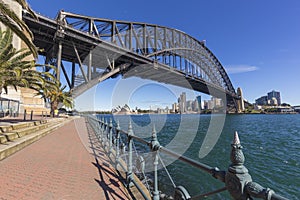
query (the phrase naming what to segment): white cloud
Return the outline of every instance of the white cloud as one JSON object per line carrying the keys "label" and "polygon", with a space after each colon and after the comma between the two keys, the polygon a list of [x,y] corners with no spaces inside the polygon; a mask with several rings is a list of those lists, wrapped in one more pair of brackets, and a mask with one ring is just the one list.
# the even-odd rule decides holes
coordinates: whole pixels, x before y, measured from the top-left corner
{"label": "white cloud", "polygon": [[259,68],[255,66],[249,65],[231,65],[229,66],[225,66],[226,71],[228,74],[232,74],[243,73],[255,71],[260,69]]}

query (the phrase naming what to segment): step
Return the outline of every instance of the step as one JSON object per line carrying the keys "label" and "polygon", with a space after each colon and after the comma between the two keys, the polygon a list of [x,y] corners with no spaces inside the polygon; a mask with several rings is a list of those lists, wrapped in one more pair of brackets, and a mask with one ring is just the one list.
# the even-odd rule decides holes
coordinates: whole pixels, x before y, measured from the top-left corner
{"label": "step", "polygon": [[1,134],[0,135],[0,144],[4,144],[8,141],[6,136]]}
{"label": "step", "polygon": [[13,130],[16,130],[26,128],[32,126],[34,126],[34,122],[22,122],[17,124],[11,125],[11,126]]}
{"label": "step", "polygon": [[4,159],[9,156],[18,151],[22,149],[36,141],[50,133],[60,127],[73,120],[72,118],[70,119],[66,119],[63,121],[59,120],[55,120],[47,125],[49,125],[49,127],[41,129],[33,133],[20,138],[16,138],[14,141],[7,143],[4,145],[0,145],[0,160]]}
{"label": "step", "polygon": [[45,129],[49,127],[54,124],[57,124],[64,120],[65,119],[59,118],[53,118],[55,119],[42,120],[30,122],[22,122],[19,124],[17,124],[5,126],[0,127],[1,133],[0,131],[1,136],[0,140],[0,144],[4,144],[9,141],[10,142],[11,142],[17,139],[36,132],[42,129]]}
{"label": "step", "polygon": [[46,128],[50,125],[47,123],[48,124],[43,124],[37,125],[30,127],[24,128],[26,129],[20,129],[13,132],[16,132],[17,133],[19,138],[24,136],[35,132],[41,129]]}
{"label": "step", "polygon": [[13,141],[18,138],[19,138],[17,133],[11,132],[6,132],[1,134],[4,135],[7,139],[9,141]]}
{"label": "step", "polygon": [[0,126],[0,133],[8,132],[13,130],[12,127],[13,126]]}

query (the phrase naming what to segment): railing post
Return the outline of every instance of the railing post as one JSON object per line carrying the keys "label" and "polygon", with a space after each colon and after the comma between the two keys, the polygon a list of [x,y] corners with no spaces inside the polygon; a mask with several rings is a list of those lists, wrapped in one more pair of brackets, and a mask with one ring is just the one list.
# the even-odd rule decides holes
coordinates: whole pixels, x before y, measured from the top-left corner
{"label": "railing post", "polygon": [[104,142],[104,149],[107,145],[108,133],[109,129],[108,131],[108,124],[107,119],[105,119],[104,128],[104,132],[103,130],[104,134],[104,138],[103,136]]}
{"label": "railing post", "polygon": [[101,124],[101,120],[100,118],[97,122],[96,120],[97,131],[98,135],[97,136],[100,142],[102,142],[102,135]]}
{"label": "railing post", "polygon": [[105,137],[105,122],[104,117],[102,117],[101,124],[101,136],[102,146],[105,147],[105,140],[106,142]]}
{"label": "railing post", "polygon": [[160,199],[158,187],[158,171],[157,173],[158,165],[158,151],[160,148],[160,143],[158,142],[156,133],[155,126],[153,126],[152,135],[150,146],[150,147],[153,152],[153,161],[154,179],[154,185],[153,196],[153,200],[158,200]]}
{"label": "railing post", "polygon": [[243,165],[245,160],[245,159],[237,132],[235,132],[234,138],[232,144],[231,143],[232,148],[230,157],[232,164],[229,166],[228,171],[225,176],[225,183],[228,190],[231,195],[234,199],[247,200],[249,199],[249,195],[246,193],[244,189],[247,182],[251,182],[252,180],[247,168]]}
{"label": "railing post", "polygon": [[117,121],[116,134],[116,156],[115,163],[116,161],[115,166],[116,170],[119,163],[120,149],[120,143],[119,145],[120,139],[120,130],[121,130],[120,126],[119,121]]}
{"label": "railing post", "polygon": [[111,155],[112,151],[112,141],[113,127],[112,119],[110,117],[109,126],[109,130],[108,128],[109,136],[109,157]]}
{"label": "railing post", "polygon": [[132,169],[133,169],[132,152],[132,145],[133,147],[132,143],[133,141],[131,136],[135,135],[134,134],[132,129],[132,125],[130,120],[129,122],[128,133],[128,167],[126,179],[127,183],[127,187],[129,187],[133,186],[133,181],[132,183],[133,178],[133,174]]}
{"label": "railing post", "polygon": [[238,134],[239,133],[235,132],[234,139],[231,145],[232,147],[231,154],[230,158],[232,163],[229,167],[227,172],[225,176],[225,181],[226,187],[233,198],[239,200],[245,200],[252,199],[251,197],[259,198],[269,200],[287,200],[287,199],[278,195],[271,189],[262,187],[258,183],[252,182],[252,179],[247,169],[244,165],[245,158],[243,153]]}
{"label": "railing post", "polygon": [[126,151],[126,146],[123,142],[121,145],[121,152],[123,155]]}

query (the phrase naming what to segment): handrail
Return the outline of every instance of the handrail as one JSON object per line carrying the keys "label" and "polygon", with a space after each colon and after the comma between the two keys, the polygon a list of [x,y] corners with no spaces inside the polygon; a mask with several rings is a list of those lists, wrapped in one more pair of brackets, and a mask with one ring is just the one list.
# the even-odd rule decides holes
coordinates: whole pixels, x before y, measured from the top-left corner
{"label": "handrail", "polygon": [[137,141],[150,147],[150,149],[153,153],[153,159],[154,185],[152,193],[152,200],[160,200],[158,185],[158,179],[157,168],[159,160],[159,152],[164,153],[210,174],[215,178],[226,184],[224,188],[194,197],[191,197],[185,188],[181,186],[177,186],[175,189],[174,199],[183,200],[193,199],[197,197],[210,195],[227,190],[232,197],[237,200],[245,200],[252,199],[252,197],[269,200],[286,200],[288,199],[277,194],[271,189],[263,187],[257,183],[253,182],[251,177],[247,169],[244,165],[245,158],[243,153],[238,134],[239,133],[235,132],[233,141],[231,145],[232,147],[230,156],[232,164],[229,167],[227,171],[222,171],[216,167],[212,167],[203,163],[193,160],[185,156],[179,154],[159,144],[156,134],[155,127],[153,127],[152,136],[150,141],[147,141],[139,137],[134,135],[131,123],[129,121],[129,127],[127,132],[121,129],[118,122],[116,127],[113,126],[111,118],[109,124],[102,119],[100,120],[93,116],[87,115],[88,120],[94,129],[96,133],[100,132],[99,137],[101,136],[107,140],[108,139],[109,149],[109,153],[113,147],[112,137],[113,131],[116,135],[116,152],[115,159],[117,163],[116,166],[121,163],[119,162],[120,150],[119,140],[120,138],[120,133],[126,135],[128,139],[128,167],[121,166],[126,172],[127,186],[136,185],[138,189],[146,200],[148,197],[138,185],[134,179],[132,169],[133,169],[132,162],[132,144],[133,140]]}

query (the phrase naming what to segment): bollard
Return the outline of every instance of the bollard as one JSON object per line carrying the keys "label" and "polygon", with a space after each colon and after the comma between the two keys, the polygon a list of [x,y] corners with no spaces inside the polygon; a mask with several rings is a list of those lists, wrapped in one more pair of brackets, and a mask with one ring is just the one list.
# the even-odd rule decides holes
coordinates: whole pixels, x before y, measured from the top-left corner
{"label": "bollard", "polygon": [[128,133],[128,167],[126,179],[127,185],[127,187],[132,187],[133,185],[133,175],[132,168],[133,170],[132,155],[132,145],[133,147],[132,143],[133,141],[131,136],[135,135],[134,134],[132,129],[132,125],[130,120],[129,122]]}
{"label": "bollard", "polygon": [[31,110],[30,119],[32,122],[33,118],[33,110]]}
{"label": "bollard", "polygon": [[155,126],[153,126],[152,136],[150,146],[151,149],[154,153],[153,157],[154,157],[153,161],[154,169],[154,185],[153,196],[153,200],[158,200],[160,199],[159,195],[158,186],[158,171],[157,173],[158,165],[158,151],[160,148],[160,143],[158,142],[156,133]]}
{"label": "bollard", "polygon": [[26,121],[26,118],[27,112],[25,108],[24,113],[24,121]]}

